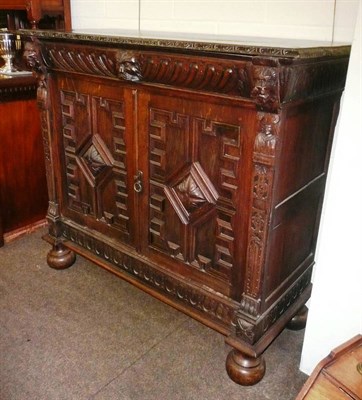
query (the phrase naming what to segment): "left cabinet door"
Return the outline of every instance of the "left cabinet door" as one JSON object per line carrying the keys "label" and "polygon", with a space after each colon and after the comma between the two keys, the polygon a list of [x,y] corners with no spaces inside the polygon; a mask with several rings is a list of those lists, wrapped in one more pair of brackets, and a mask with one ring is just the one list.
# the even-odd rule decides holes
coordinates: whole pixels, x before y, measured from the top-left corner
{"label": "left cabinet door", "polygon": [[62,215],[78,223],[131,246],[135,245],[137,224],[135,210],[133,183],[135,172],[134,163],[135,141],[134,101],[135,93],[131,90],[120,87],[119,83],[86,77],[72,77],[59,74],[56,83],[55,97],[56,122],[61,176],[60,201]]}

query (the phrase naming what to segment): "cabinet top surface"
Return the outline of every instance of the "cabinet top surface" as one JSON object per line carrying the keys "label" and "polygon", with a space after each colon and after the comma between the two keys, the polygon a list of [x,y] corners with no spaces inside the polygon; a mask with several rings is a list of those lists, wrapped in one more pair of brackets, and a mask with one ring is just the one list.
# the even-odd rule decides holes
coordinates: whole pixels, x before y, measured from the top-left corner
{"label": "cabinet top surface", "polygon": [[149,32],[137,30],[84,30],[74,30],[69,32],[32,30],[21,30],[23,34],[49,40],[56,40],[75,41],[89,43],[98,43],[99,45],[147,47],[151,47],[165,50],[232,54],[232,55],[263,56],[269,56],[287,58],[310,58],[334,56],[348,56],[350,52],[350,45],[323,41],[314,41],[291,39],[283,39],[228,36],[176,33],[156,32]]}

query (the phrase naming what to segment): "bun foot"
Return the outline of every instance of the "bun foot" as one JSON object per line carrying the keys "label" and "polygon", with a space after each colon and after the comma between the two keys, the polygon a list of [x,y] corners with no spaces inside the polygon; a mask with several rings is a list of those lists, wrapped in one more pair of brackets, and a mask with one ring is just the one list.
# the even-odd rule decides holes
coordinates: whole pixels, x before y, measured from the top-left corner
{"label": "bun foot", "polygon": [[286,326],[287,329],[297,331],[297,330],[301,330],[305,328],[308,314],[308,308],[304,305],[298,312],[289,322]]}
{"label": "bun foot", "polygon": [[65,269],[71,266],[75,261],[76,257],[73,251],[68,249],[60,242],[54,244],[52,249],[49,252],[47,256],[47,262],[50,267],[54,269],[59,269],[57,270]]}
{"label": "bun foot", "polygon": [[249,357],[236,350],[232,350],[228,355],[226,361],[226,369],[229,376],[231,380],[238,384],[245,386],[250,386],[255,384],[259,382],[263,377],[265,373],[265,362],[262,356],[255,358]]}

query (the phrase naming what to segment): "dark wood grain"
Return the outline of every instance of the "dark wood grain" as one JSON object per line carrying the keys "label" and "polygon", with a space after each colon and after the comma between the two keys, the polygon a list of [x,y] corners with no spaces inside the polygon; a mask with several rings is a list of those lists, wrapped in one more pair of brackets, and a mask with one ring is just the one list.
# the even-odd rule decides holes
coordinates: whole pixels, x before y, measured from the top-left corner
{"label": "dark wood grain", "polygon": [[106,37],[98,40],[96,36],[39,32],[28,34],[26,57],[39,78],[38,100],[41,116],[50,203],[48,214],[50,240],[54,247],[50,254],[52,267],[65,268],[74,261],[70,252],[64,260],[65,248],[87,257],[101,266],[226,335],[226,342],[234,348],[226,363],[228,374],[235,382],[245,385],[255,384],[263,377],[265,365],[261,354],[303,306],[311,292],[311,276],[332,138],[348,63],[348,49],[319,48],[314,50],[266,49],[244,46],[193,43],[188,47],[185,42]]}
{"label": "dark wood grain", "polygon": [[0,79],[0,91],[1,95],[0,108],[0,181],[1,210],[3,233],[8,233],[44,219],[46,214],[47,204],[47,194],[45,176],[43,145],[40,130],[39,112],[37,108],[35,97],[35,79],[31,77],[11,79],[5,78]]}

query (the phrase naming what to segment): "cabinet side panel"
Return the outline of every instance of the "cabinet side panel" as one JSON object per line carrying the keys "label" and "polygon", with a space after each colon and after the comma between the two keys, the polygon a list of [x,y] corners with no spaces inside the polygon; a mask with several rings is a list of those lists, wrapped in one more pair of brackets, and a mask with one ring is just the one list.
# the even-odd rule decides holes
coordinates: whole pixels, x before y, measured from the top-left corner
{"label": "cabinet side panel", "polygon": [[280,151],[278,155],[274,200],[275,199],[272,215],[267,271],[265,282],[266,307],[270,306],[307,268],[312,266],[314,262],[314,256],[324,191],[333,131],[339,103],[333,96],[284,110]]}

